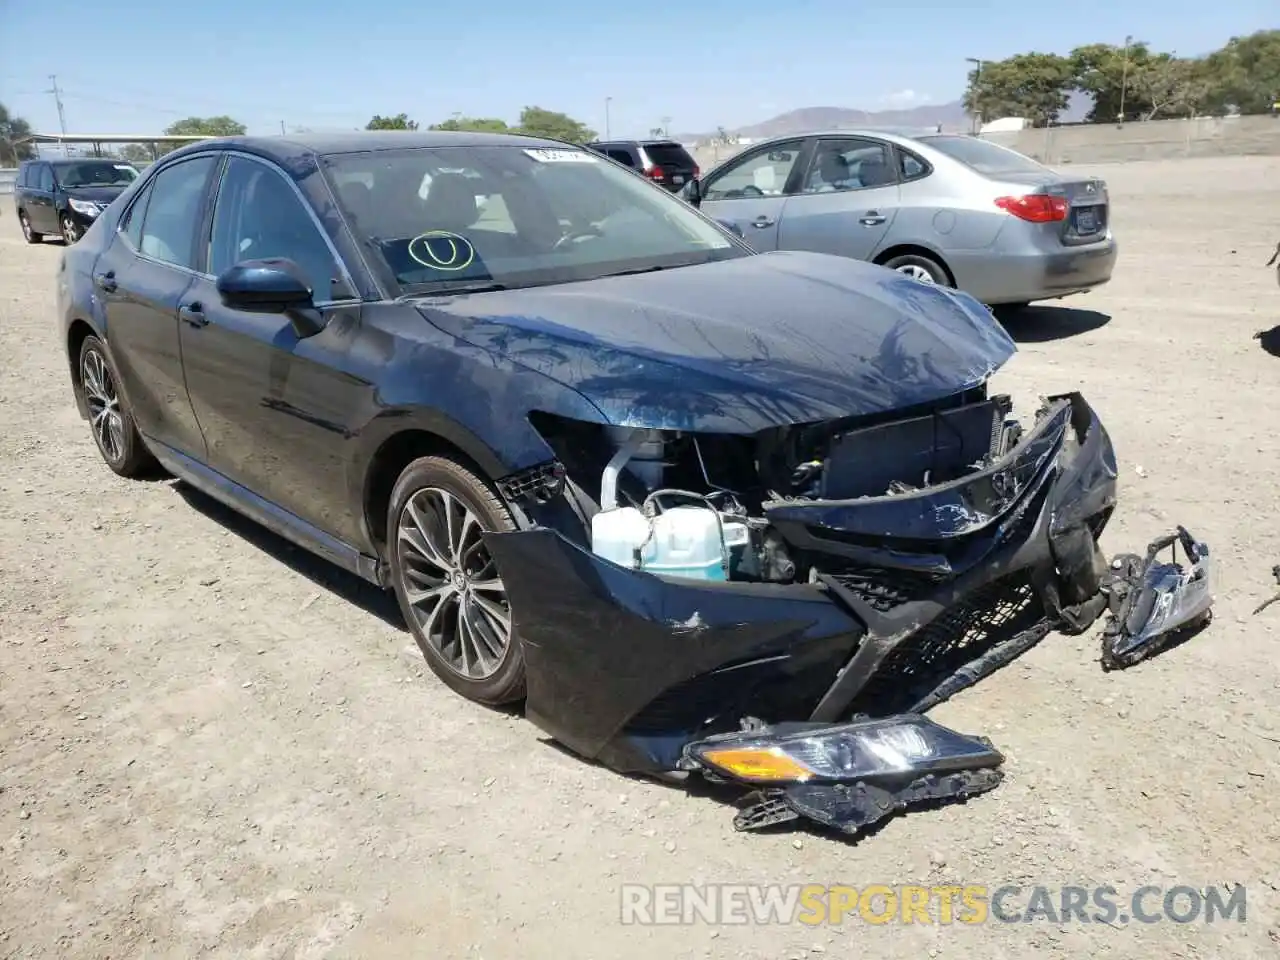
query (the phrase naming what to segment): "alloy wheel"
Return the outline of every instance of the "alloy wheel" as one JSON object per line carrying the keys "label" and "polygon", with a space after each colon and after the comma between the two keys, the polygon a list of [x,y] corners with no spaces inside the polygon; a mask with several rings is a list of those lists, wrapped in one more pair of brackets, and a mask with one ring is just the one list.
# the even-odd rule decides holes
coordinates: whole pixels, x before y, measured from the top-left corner
{"label": "alloy wheel", "polygon": [[101,352],[91,348],[83,356],[81,370],[84,393],[94,438],[103,456],[111,463],[119,463],[125,455],[125,429],[116,386],[106,359]]}
{"label": "alloy wheel", "polygon": [[28,241],[30,241],[32,234],[31,226],[27,215],[24,211],[19,217],[20,224],[24,237]]}
{"label": "alloy wheel", "polygon": [[475,512],[458,496],[438,487],[426,487],[414,493],[406,502],[398,522],[401,587],[411,613],[428,644],[457,675],[469,680],[483,680],[495,674],[502,664],[511,641],[511,614],[502,581],[481,536],[484,530]]}
{"label": "alloy wheel", "polygon": [[64,242],[69,245],[74,243],[78,240],[80,235],[78,226],[68,215],[64,215],[61,221],[61,231]]}
{"label": "alloy wheel", "polygon": [[921,265],[917,264],[903,264],[897,268],[898,271],[919,281],[930,284],[936,283],[933,276],[928,269]]}

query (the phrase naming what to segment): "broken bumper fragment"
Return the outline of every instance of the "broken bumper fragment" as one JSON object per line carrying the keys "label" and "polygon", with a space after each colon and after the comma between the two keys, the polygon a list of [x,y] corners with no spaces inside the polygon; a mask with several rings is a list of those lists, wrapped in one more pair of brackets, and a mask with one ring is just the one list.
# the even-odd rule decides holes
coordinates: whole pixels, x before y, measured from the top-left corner
{"label": "broken bumper fragment", "polygon": [[[1147,658],[1178,637],[1206,624],[1211,619],[1213,602],[1210,553],[1208,546],[1197,540],[1184,528],[1178,527],[1176,532],[1151,542],[1144,557],[1125,553],[1114,558],[1110,574],[1104,579],[1103,590],[1108,597],[1109,609],[1102,642],[1102,664],[1105,670],[1123,669]],[[1158,555],[1167,550],[1171,552],[1171,558],[1162,562]],[[1178,547],[1182,547],[1183,561],[1178,559]]]}
{"label": "broken bumper fragment", "polygon": [[957,733],[924,717],[910,714],[877,720],[867,720],[838,725],[788,724],[750,729],[689,744],[684,750],[680,768],[699,771],[709,779],[730,781],[756,789],[734,821],[738,830],[759,829],[803,817],[852,835],[918,801],[960,799],[992,789],[1001,781],[1002,756],[986,739]]}

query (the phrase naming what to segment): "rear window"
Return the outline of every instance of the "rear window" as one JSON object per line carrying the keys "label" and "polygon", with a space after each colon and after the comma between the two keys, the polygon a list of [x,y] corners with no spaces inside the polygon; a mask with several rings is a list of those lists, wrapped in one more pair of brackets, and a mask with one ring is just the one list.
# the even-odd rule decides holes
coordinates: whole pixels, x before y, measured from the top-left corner
{"label": "rear window", "polygon": [[669,166],[678,169],[692,170],[695,165],[693,158],[682,145],[675,143],[657,143],[653,144],[644,144],[643,149],[653,164],[663,167]]}
{"label": "rear window", "polygon": [[1044,173],[1047,168],[1020,153],[977,137],[945,135],[922,137],[918,140],[983,174],[1030,173]]}

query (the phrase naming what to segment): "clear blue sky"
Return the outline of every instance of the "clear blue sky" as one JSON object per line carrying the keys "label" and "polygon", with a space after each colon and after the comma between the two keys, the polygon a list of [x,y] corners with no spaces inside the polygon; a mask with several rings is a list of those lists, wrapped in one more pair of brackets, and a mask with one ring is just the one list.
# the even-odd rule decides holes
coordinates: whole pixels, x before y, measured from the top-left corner
{"label": "clear blue sky", "polygon": [[1031,49],[1062,52],[1088,42],[1122,43],[1126,33],[1186,56],[1211,51],[1231,36],[1280,25],[1278,0],[1218,0],[1206,3],[1146,0],[989,0],[984,4],[927,0],[695,0],[691,3],[482,0],[454,3],[438,0],[224,0],[205,4],[135,0],[96,4],[63,0],[0,0],[0,100],[42,132],[59,128],[48,75],[58,75],[69,132],[154,133],[181,117],[227,113],[247,124],[251,133],[279,133],[280,124],[322,130],[362,127],[373,113],[405,113],[425,124],[459,113],[515,119],[524,104],[565,111],[603,133],[608,96],[613,136],[642,135],[668,116],[673,133],[746,125],[803,105],[873,109],[956,100],[965,82],[967,56],[995,59]]}

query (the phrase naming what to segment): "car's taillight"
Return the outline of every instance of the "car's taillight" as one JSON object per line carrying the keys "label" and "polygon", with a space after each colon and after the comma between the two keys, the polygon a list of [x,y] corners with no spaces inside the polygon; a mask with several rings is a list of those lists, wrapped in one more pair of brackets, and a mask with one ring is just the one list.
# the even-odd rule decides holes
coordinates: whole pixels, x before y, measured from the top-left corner
{"label": "car's taillight", "polygon": [[648,170],[647,175],[651,178],[657,180],[663,179],[665,175],[661,167],[656,165]]}
{"label": "car's taillight", "polygon": [[1002,209],[1026,221],[1038,223],[1056,222],[1064,220],[1067,215],[1068,205],[1065,197],[1040,194],[1032,194],[1021,196],[1004,196],[996,199],[995,204]]}

